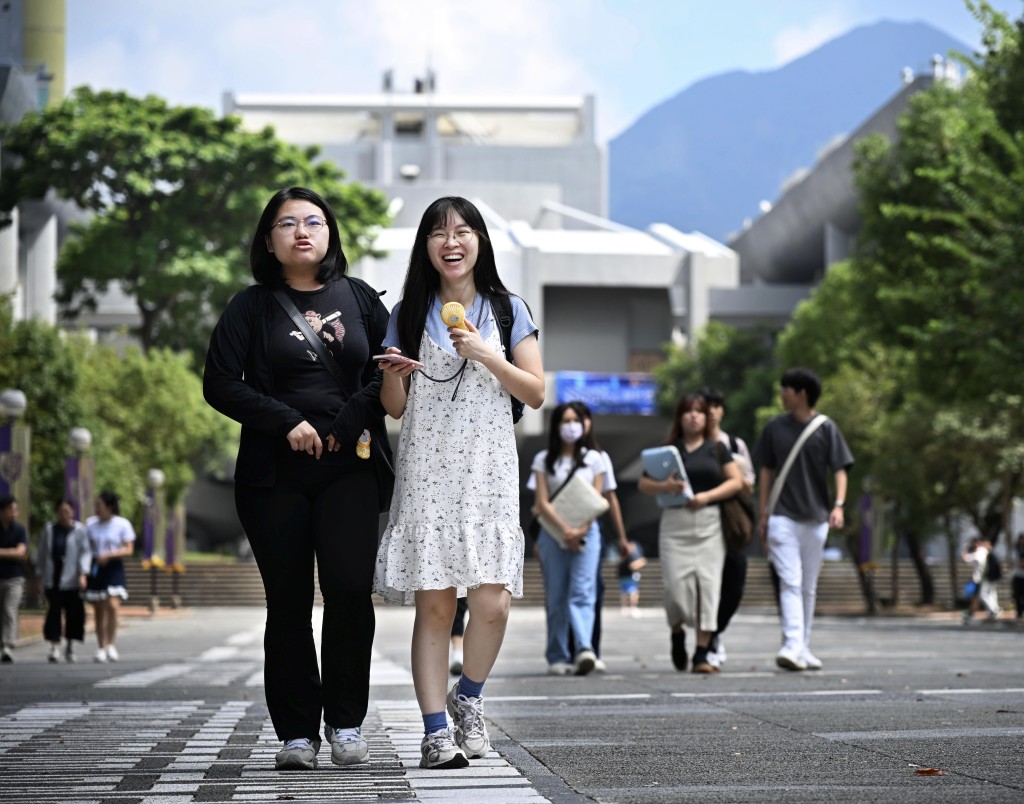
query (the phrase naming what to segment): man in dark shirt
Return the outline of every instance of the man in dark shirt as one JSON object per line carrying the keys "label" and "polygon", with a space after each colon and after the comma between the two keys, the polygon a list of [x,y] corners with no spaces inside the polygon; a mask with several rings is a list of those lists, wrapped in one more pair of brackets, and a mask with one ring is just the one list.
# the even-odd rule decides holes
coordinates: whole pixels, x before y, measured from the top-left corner
{"label": "man in dark shirt", "polygon": [[27,533],[24,526],[16,521],[18,513],[18,506],[15,497],[8,495],[0,497],[0,642],[2,649],[0,660],[5,663],[13,662],[12,652],[18,637],[18,614],[24,591],[25,575],[25,560],[27,553]]}
{"label": "man in dark shirt", "polygon": [[[772,419],[765,427],[755,451],[755,460],[760,466],[760,511],[759,534],[780,581],[780,608],[784,643],[776,658],[777,666],[789,670],[821,669],[823,663],[811,653],[809,645],[816,595],[816,587],[829,528],[843,528],[848,469],[855,462],[843,434],[833,422],[813,409],[821,393],[821,380],[808,369],[794,368],[784,372],[781,382],[781,400],[786,413]],[[772,507],[770,500],[773,483],[806,428],[814,428],[795,456]],[[834,476],[835,498],[830,496],[827,477],[830,473]]]}

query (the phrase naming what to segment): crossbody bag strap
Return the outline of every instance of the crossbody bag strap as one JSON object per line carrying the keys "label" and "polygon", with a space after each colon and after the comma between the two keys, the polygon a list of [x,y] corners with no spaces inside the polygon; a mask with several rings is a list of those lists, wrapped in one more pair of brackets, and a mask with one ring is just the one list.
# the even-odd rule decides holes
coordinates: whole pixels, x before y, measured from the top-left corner
{"label": "crossbody bag strap", "polygon": [[549,497],[549,502],[553,500],[557,496],[559,492],[563,490],[572,478],[575,473],[582,465],[582,461],[577,461],[573,466],[566,478],[559,486]]}
{"label": "crossbody bag strap", "polygon": [[830,419],[823,414],[818,414],[811,422],[807,424],[790,451],[782,468],[772,486],[768,503],[768,515],[772,514],[777,503],[786,479],[793,465],[798,454],[810,436],[821,426]]}
{"label": "crossbody bag strap", "polygon": [[329,371],[345,395],[349,396],[350,392],[338,366],[337,363],[327,350],[325,345],[312,329],[307,320],[299,311],[290,297],[283,288],[274,288],[273,293],[274,297],[305,338],[308,344],[313,350],[320,364]]}

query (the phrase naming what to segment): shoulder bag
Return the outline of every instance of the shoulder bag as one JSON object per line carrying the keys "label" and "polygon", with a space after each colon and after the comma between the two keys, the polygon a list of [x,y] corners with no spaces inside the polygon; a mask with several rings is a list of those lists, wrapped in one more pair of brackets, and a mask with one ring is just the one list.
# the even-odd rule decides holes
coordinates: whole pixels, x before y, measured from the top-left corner
{"label": "shoulder bag", "polygon": [[[723,537],[728,551],[741,552],[745,550],[750,542],[754,531],[755,515],[755,508],[752,496],[744,487],[732,497],[719,501]],[[718,441],[716,448],[724,476],[724,453],[727,447]]]}
{"label": "shoulder bag", "polygon": [[[331,373],[346,399],[350,398],[351,393],[337,363],[283,288],[275,288],[272,294],[305,338],[317,357],[319,363]],[[386,441],[387,435],[382,421],[374,421],[368,428],[371,432],[371,457],[377,478],[378,494],[378,513],[385,513],[389,511],[394,488],[395,476],[393,467],[382,441]]]}
{"label": "shoulder bag", "polygon": [[[607,511],[609,507],[608,501],[592,484],[576,473],[581,465],[578,461],[567,478],[548,500],[563,520],[572,527],[578,527],[593,520]],[[539,537],[539,528],[543,527],[561,548],[565,549],[564,539],[560,528],[553,522],[541,514],[535,517],[537,524],[537,533]],[[531,536],[535,528],[531,521]]]}

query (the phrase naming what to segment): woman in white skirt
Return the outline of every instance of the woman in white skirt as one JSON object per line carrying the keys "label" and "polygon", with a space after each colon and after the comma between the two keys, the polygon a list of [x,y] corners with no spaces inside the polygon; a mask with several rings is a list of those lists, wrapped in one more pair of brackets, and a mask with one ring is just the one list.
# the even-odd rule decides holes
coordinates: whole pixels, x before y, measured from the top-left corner
{"label": "woman in white skirt", "polygon": [[[671,656],[676,670],[685,671],[688,663],[684,625],[695,629],[697,645],[693,656],[692,669],[694,673],[714,673],[719,671],[706,660],[710,637],[716,630],[722,571],[726,553],[718,503],[736,494],[743,486],[742,474],[728,449],[719,449],[715,440],[710,437],[711,422],[707,414],[707,404],[703,397],[693,394],[683,396],[677,405],[667,443],[679,449],[694,497],[686,506],[663,508],[659,529],[659,549],[663,578],[666,614],[671,631]],[[638,483],[639,491],[650,495],[682,493],[685,483],[674,474],[661,482],[643,474]]]}
{"label": "woman in white skirt", "polygon": [[[475,206],[461,197],[444,197],[429,205],[419,224],[400,301],[393,310],[384,344],[387,352],[415,359],[420,364],[380,362],[385,375],[380,398],[388,414],[403,421],[396,458],[396,481],[389,522],[378,552],[374,589],[388,601],[416,604],[411,670],[424,724],[420,766],[426,768],[460,768],[491,750],[483,717],[483,687],[501,647],[512,597],[522,597],[524,542],[519,515],[518,462],[509,394],[538,409],[544,401],[544,380],[536,327],[523,300],[509,294],[499,277],[485,222]],[[468,596],[469,622],[464,635],[462,675],[447,694],[448,648],[458,595]],[[514,364],[506,359],[491,300],[502,294],[511,298],[511,346]],[[442,305],[458,301],[466,311],[464,328],[447,326],[439,316]],[[448,727],[446,708],[454,723],[454,731]]]}

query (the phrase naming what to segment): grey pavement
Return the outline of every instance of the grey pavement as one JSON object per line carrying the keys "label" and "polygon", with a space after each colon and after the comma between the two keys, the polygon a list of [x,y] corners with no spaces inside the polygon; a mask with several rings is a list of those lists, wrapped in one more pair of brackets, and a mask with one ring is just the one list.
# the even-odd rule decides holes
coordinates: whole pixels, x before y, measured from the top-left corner
{"label": "grey pavement", "polygon": [[386,801],[503,802],[846,802],[1022,802],[1024,796],[1024,630],[1012,622],[963,626],[953,617],[871,619],[822,617],[815,622],[814,649],[826,666],[819,672],[791,673],[774,668],[780,628],[772,611],[741,611],[724,637],[729,658],[722,674],[711,677],[676,672],[669,661],[667,628],[661,610],[644,609],[636,620],[606,608],[603,651],[609,672],[582,677],[548,677],[543,659],[544,617],[540,607],[513,607],[505,647],[484,693],[495,752],[456,771],[421,771],[417,766],[421,725],[408,670],[412,610],[379,607],[369,715],[364,728],[372,748],[369,766],[341,769],[330,764],[328,746],[322,747],[316,772],[274,772],[273,755],[279,747],[266,711],[262,678],[262,609],[255,608],[194,609],[130,623],[119,638],[122,660],[115,664],[47,664],[45,642],[19,648],[14,664],[0,666],[0,802]]}

